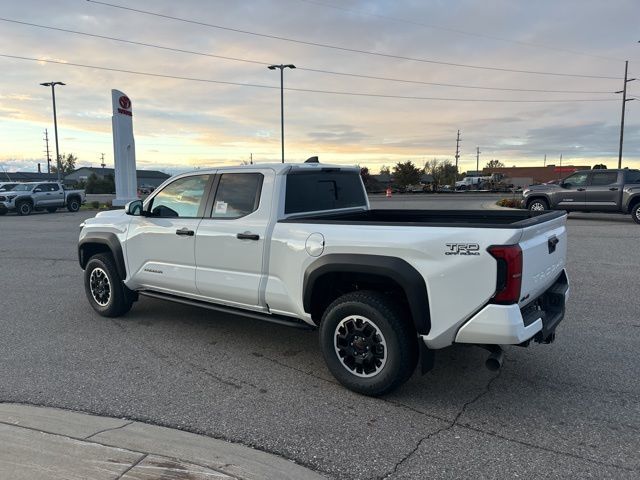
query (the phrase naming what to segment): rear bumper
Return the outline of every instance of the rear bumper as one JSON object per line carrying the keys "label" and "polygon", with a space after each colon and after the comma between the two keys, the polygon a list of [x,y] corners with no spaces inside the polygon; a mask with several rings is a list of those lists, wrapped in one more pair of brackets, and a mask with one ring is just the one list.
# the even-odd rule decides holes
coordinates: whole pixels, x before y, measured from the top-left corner
{"label": "rear bumper", "polygon": [[455,338],[456,343],[484,344],[495,345],[521,344],[533,340],[542,343],[549,343],[553,340],[556,328],[564,317],[565,309],[565,304],[569,294],[569,283],[565,270],[561,274],[551,287],[540,296],[522,309],[517,304],[511,305],[501,305],[489,304],[459,328]]}

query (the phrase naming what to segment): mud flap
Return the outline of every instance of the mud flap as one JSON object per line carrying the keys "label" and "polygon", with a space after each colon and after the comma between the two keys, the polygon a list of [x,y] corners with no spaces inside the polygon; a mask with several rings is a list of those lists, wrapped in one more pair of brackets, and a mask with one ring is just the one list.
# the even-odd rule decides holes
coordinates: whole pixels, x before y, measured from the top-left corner
{"label": "mud flap", "polygon": [[420,347],[420,358],[421,374],[423,375],[427,373],[434,368],[434,351],[429,349],[420,336],[418,339]]}

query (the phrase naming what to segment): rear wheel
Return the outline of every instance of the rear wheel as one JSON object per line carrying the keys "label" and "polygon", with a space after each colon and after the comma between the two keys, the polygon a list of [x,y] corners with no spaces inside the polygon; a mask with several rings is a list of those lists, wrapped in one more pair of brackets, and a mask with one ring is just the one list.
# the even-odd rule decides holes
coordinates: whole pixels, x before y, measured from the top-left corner
{"label": "rear wheel", "polygon": [[535,199],[531,201],[530,201],[528,205],[528,210],[533,211],[544,211],[549,209],[548,203],[543,199]]}
{"label": "rear wheel", "polygon": [[640,203],[638,203],[632,208],[631,213],[632,218],[636,223],[640,224]]}
{"label": "rear wheel", "polygon": [[29,215],[31,214],[33,210],[33,206],[30,202],[26,201],[25,201],[18,203],[16,206],[18,215],[25,216]]}
{"label": "rear wheel", "polygon": [[86,295],[93,309],[102,316],[109,317],[116,317],[121,316],[128,312],[131,308],[134,300],[134,293],[125,286],[115,264],[114,260],[110,254],[99,254],[92,257],[86,265],[84,278],[85,288]]}
{"label": "rear wheel", "polygon": [[333,302],[326,310],[320,325],[320,345],[329,370],[340,383],[352,390],[362,394],[376,396],[392,391],[409,379],[415,368],[418,357],[417,336],[404,310],[395,302],[383,294],[372,291],[360,291],[344,295]]}
{"label": "rear wheel", "polygon": [[80,208],[80,200],[74,197],[70,199],[69,199],[67,203],[67,208],[69,212],[77,212]]}

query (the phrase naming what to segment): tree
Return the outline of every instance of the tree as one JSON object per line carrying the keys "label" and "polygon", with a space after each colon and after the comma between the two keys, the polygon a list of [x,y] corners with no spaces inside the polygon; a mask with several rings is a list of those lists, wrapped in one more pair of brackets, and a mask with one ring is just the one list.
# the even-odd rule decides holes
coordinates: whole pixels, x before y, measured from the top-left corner
{"label": "tree", "polygon": [[114,193],[115,189],[115,184],[113,175],[106,175],[103,179],[98,178],[96,174],[92,173],[87,180],[85,190],[86,193],[91,194],[109,194]]}
{"label": "tree", "polygon": [[391,171],[390,168],[384,165],[382,165],[380,169],[380,174],[382,174],[391,175]]}
{"label": "tree", "polygon": [[604,164],[597,164],[593,166],[593,169],[607,169],[607,166]]}
{"label": "tree", "polygon": [[[74,154],[71,153],[66,155],[62,154],[60,159],[61,169],[61,175],[67,175],[73,172],[76,168],[77,158]],[[52,162],[55,164],[51,168],[51,173],[57,173],[58,171],[56,162]]]}
{"label": "tree", "polygon": [[488,162],[487,163],[485,168],[502,168],[506,166],[500,161],[496,159],[493,159]]}
{"label": "tree", "polygon": [[442,161],[434,158],[433,160],[425,162],[424,173],[431,175],[433,178],[433,184],[436,189],[444,185],[454,185],[456,180],[456,168],[452,161],[446,159]]}
{"label": "tree", "polygon": [[409,185],[417,184],[420,182],[421,170],[416,167],[411,160],[403,163],[399,161],[393,169],[393,173],[394,181],[399,187],[406,187]]}

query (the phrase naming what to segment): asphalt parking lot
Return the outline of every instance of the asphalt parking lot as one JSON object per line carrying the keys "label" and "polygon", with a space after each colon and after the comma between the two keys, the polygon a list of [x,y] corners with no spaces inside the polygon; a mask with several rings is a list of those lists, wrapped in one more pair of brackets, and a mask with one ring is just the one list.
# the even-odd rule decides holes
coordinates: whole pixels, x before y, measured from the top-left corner
{"label": "asphalt parking lot", "polygon": [[507,348],[504,367],[497,374],[484,369],[485,352],[475,347],[454,347],[436,354],[436,368],[424,377],[417,375],[395,393],[379,399],[360,396],[339,386],[323,364],[316,334],[146,298],[142,298],[125,318],[110,320],[97,316],[86,302],[76,250],[78,224],[93,212],[0,216],[0,401],[53,406],[169,426],[249,445],[293,460],[336,479],[394,478],[636,478],[640,477],[640,298],[638,293],[640,227],[627,216],[572,214],[569,220],[569,272],[572,285],[567,314],[554,344]]}

